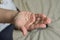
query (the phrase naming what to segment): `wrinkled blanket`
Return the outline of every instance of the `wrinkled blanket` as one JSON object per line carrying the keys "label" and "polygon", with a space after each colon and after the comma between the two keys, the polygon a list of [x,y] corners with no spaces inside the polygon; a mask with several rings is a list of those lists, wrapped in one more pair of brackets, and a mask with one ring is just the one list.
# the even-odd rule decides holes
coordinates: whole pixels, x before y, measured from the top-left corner
{"label": "wrinkled blanket", "polygon": [[[28,32],[28,35],[27,36],[23,36],[23,35],[21,31],[18,31],[18,30],[14,30],[14,32],[13,32],[13,38],[14,40],[60,40],[60,0],[41,0],[41,8],[40,8],[41,10],[39,11],[44,14],[47,15],[50,18],[52,19],[52,23],[48,25],[48,27],[46,29],[36,29],[31,31],[31,32]],[[36,5],[38,6],[39,4],[37,3],[36,5],[33,6],[36,6]],[[36,11],[36,10],[38,10],[37,7],[35,11],[38,12],[38,11]],[[29,0],[29,3],[31,0]],[[33,0],[34,1],[34,0]],[[36,1],[36,0],[35,0]],[[38,4],[38,5],[37,5]],[[34,10],[34,9],[33,10]]]}

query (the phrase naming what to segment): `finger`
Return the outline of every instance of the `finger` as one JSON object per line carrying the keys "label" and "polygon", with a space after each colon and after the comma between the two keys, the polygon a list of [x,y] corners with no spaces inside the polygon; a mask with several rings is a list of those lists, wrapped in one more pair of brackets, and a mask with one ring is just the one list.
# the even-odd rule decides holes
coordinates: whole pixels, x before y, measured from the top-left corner
{"label": "finger", "polygon": [[39,18],[37,18],[34,24],[38,24],[39,23],[41,19]]}
{"label": "finger", "polygon": [[35,14],[36,19],[39,15],[40,14]]}
{"label": "finger", "polygon": [[46,15],[42,14],[41,14],[43,18],[46,18]]}
{"label": "finger", "polygon": [[35,21],[36,25],[38,23],[43,23],[43,21],[46,17],[46,15],[42,14],[35,14],[36,17],[37,15],[36,22]]}
{"label": "finger", "polygon": [[49,18],[45,18],[44,23],[45,24],[50,24],[51,23],[51,19]]}
{"label": "finger", "polygon": [[35,24],[35,29],[40,28],[46,28],[46,25],[44,24],[37,24],[36,26]]}
{"label": "finger", "polygon": [[33,13],[30,17],[30,18],[26,25],[30,26],[31,25],[35,22],[35,15]]}
{"label": "finger", "polygon": [[39,14],[39,17],[45,18],[46,16],[47,15],[41,14]]}
{"label": "finger", "polygon": [[30,23],[30,25],[34,23],[35,21],[35,14],[32,14],[30,19],[32,19]]}
{"label": "finger", "polygon": [[24,36],[27,35],[27,29],[25,27],[21,27],[22,32]]}
{"label": "finger", "polygon": [[31,26],[30,25],[28,29],[29,31],[35,29],[33,28],[35,27],[33,23]]}
{"label": "finger", "polygon": [[44,24],[36,24],[38,25],[35,24],[33,25],[31,25],[29,29],[30,30],[32,30],[40,28],[46,28],[46,25]]}
{"label": "finger", "polygon": [[46,17],[46,15],[42,14],[39,15],[40,19],[40,23],[44,23],[43,22]]}
{"label": "finger", "polygon": [[31,24],[32,25],[35,21],[35,15],[34,14],[32,15],[31,16],[29,20],[25,25],[25,26],[28,30]]}

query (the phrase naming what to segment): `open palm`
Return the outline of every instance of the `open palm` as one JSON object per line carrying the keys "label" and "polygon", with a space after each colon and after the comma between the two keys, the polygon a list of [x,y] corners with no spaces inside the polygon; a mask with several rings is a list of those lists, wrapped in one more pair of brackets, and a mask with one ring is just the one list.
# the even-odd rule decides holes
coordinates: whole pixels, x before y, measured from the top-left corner
{"label": "open palm", "polygon": [[19,30],[20,28],[25,36],[26,35],[28,30],[31,30],[39,28],[46,28],[46,24],[48,24],[52,21],[44,15],[42,14],[33,14],[32,12],[22,11],[24,12],[20,12],[15,18],[15,24]]}

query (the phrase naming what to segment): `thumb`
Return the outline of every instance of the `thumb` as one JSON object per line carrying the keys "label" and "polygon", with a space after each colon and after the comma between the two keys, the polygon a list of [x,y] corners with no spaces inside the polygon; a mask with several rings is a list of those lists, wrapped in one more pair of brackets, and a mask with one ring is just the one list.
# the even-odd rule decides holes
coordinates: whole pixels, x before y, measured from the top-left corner
{"label": "thumb", "polygon": [[27,35],[27,29],[25,27],[21,27],[22,32],[24,36]]}

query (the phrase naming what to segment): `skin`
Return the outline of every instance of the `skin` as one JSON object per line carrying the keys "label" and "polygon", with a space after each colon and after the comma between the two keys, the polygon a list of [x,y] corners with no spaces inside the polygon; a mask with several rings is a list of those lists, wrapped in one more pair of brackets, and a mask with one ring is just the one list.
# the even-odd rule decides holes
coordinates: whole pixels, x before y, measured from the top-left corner
{"label": "skin", "polygon": [[35,14],[31,12],[27,11],[22,11],[20,12],[11,10],[3,9],[0,8],[0,23],[10,23],[15,25],[17,29],[22,30],[23,35],[27,35],[27,33],[29,30],[33,30],[39,28],[46,28],[46,24],[50,24],[51,23],[51,19],[47,17],[43,14]]}
{"label": "skin", "polygon": [[[21,28],[22,32],[24,35],[27,35],[27,33],[29,30],[37,29],[37,28],[46,28],[46,24],[50,24],[51,23],[51,20],[48,18],[44,14],[33,14],[32,12],[22,11],[22,12],[20,12],[20,14],[17,15],[17,17],[15,17],[15,23],[16,23],[16,25],[18,25],[18,29],[20,30]],[[19,18],[18,17],[19,17]],[[17,19],[17,20],[16,20]]]}

